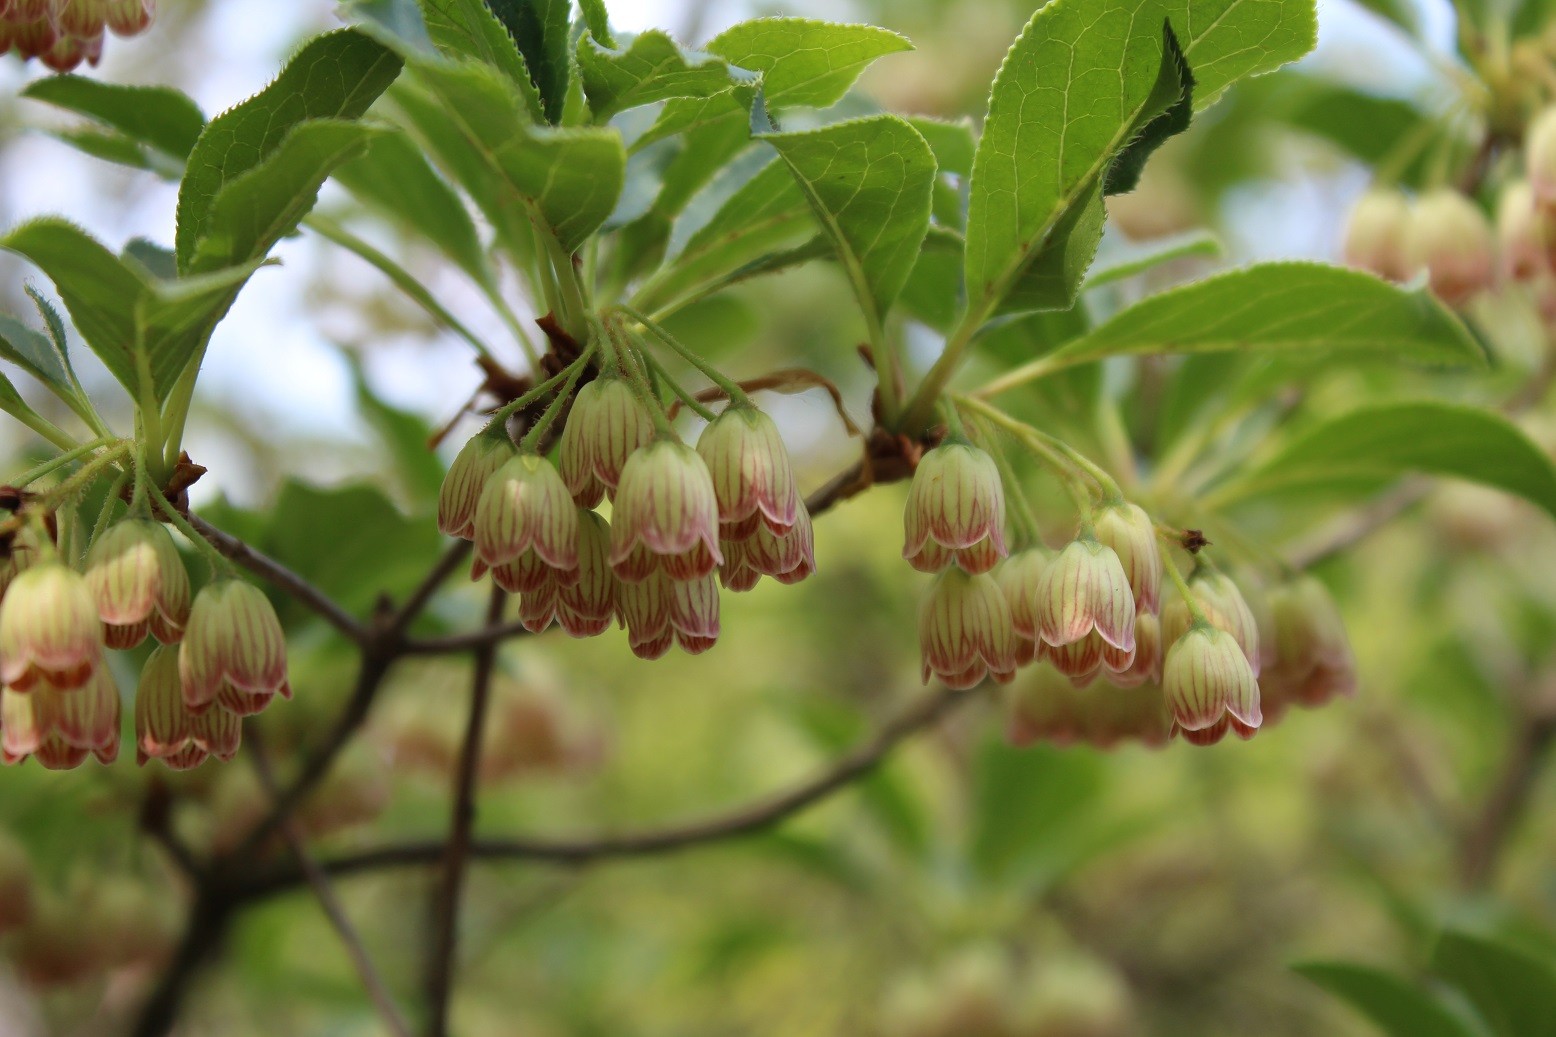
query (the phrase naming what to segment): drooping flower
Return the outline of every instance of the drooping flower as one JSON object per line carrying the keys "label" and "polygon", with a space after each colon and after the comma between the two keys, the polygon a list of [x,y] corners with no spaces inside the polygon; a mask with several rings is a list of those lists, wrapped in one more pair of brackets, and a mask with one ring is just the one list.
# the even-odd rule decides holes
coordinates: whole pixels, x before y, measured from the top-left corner
{"label": "drooping flower", "polygon": [[486,483],[516,454],[505,430],[486,430],[470,439],[458,453],[440,487],[437,522],[439,530],[446,535],[468,540],[474,540],[477,508]]}
{"label": "drooping flower", "polygon": [[1355,660],[1339,610],[1326,587],[1314,577],[1303,576],[1275,589],[1270,597],[1273,634],[1268,665],[1260,678],[1267,702],[1264,712],[1274,720],[1290,702],[1316,708],[1337,696],[1354,696],[1357,680]]}
{"label": "drooping flower", "polygon": [[1060,647],[1084,640],[1094,631],[1106,645],[1122,653],[1134,652],[1135,644],[1134,628],[1136,608],[1128,577],[1116,553],[1093,537],[1083,536],[1069,544],[1042,572],[1038,585],[1036,611],[1039,632],[1044,642],[1053,647]]}
{"label": "drooping flower", "polygon": [[654,572],[640,582],[622,584],[618,591],[621,614],[628,631],[630,648],[642,659],[655,659],[666,653],[673,643],[689,654],[700,654],[713,646],[720,632],[718,583],[712,573],[687,581],[672,580],[662,572]]}
{"label": "drooping flower", "polygon": [[936,573],[954,564],[971,573],[988,573],[1007,553],[1004,536],[1005,497],[998,467],[991,455],[965,441],[951,440],[925,453],[914,472],[905,510],[905,538],[903,557],[918,571]]}
{"label": "drooping flower", "polygon": [[83,763],[90,754],[107,764],[116,758],[119,744],[120,700],[117,686],[106,667],[97,667],[83,686],[67,689],[45,680],[33,685],[26,693],[9,687],[0,692],[0,758],[9,765],[33,756],[47,769],[72,769]]}
{"label": "drooping flower", "polygon": [[1547,107],[1530,124],[1525,137],[1525,150],[1526,170],[1536,204],[1556,215],[1556,107]]}
{"label": "drooping flower", "polygon": [[1033,547],[1025,549],[1010,555],[994,573],[1010,609],[1016,640],[1016,657],[1018,666],[1026,666],[1042,656],[1044,648],[1037,616],[1037,598],[1042,575],[1051,560],[1047,550]]}
{"label": "drooping flower", "polygon": [[1163,692],[1177,728],[1186,732],[1203,731],[1229,717],[1231,725],[1248,736],[1262,724],[1258,682],[1241,648],[1231,634],[1203,622],[1197,622],[1168,648],[1163,670]]}
{"label": "drooping flower", "polygon": [[1450,306],[1460,306],[1493,284],[1495,275],[1495,251],[1491,227],[1485,216],[1473,201],[1451,188],[1442,188],[1422,194],[1413,210],[1406,237],[1406,256],[1412,271],[1426,268],[1432,292]]}
{"label": "drooping flower", "polygon": [[1026,747],[1043,740],[1063,747],[1072,744],[1082,737],[1085,725],[1083,691],[1064,675],[1045,662],[1040,662],[1024,673],[1004,694],[1006,712],[1006,740],[1015,747]]}
{"label": "drooping flower", "polygon": [[1148,514],[1135,503],[1122,502],[1099,509],[1095,518],[1095,532],[1098,542],[1114,550],[1126,574],[1138,613],[1155,613],[1159,611],[1162,565],[1154,523]]}
{"label": "drooping flower", "polygon": [[569,635],[576,638],[595,636],[608,628],[616,615],[618,581],[609,564],[610,528],[607,522],[595,512],[581,510],[579,517],[579,578],[572,584],[561,588],[558,595],[558,620]]}
{"label": "drooping flower", "polygon": [[190,609],[190,585],[184,565],[168,531],[158,523],[147,519],[128,519],[109,527],[92,547],[88,555],[85,575],[96,602],[108,647],[124,650],[138,645],[150,633],[165,645],[181,640]]}
{"label": "drooping flower", "polygon": [[84,686],[102,664],[103,634],[92,592],[84,577],[58,562],[50,561],[26,569],[13,580],[0,607],[0,682],[21,693],[44,681],[62,690]]}
{"label": "drooping flower", "polygon": [[606,374],[584,385],[576,395],[560,440],[559,461],[562,476],[568,490],[580,507],[591,508],[599,504],[608,493],[614,495],[628,458],[654,440],[654,425],[648,410],[627,382],[611,374]]}
{"label": "drooping flower", "polygon": [[974,687],[987,677],[1003,684],[1012,680],[1016,669],[1016,641],[1008,605],[995,579],[987,574],[970,574],[954,566],[939,575],[919,611],[919,633],[922,662],[922,679],[927,683],[932,674],[956,690]]}
{"label": "drooping flower", "polygon": [[1503,275],[1514,281],[1528,282],[1537,280],[1549,271],[1548,251],[1556,242],[1551,241],[1551,229],[1543,211],[1536,206],[1532,188],[1527,181],[1520,180],[1505,185],[1498,199],[1496,226],[1498,247]]}
{"label": "drooping flower", "polygon": [[[1188,584],[1195,598],[1211,625],[1228,632],[1240,646],[1256,678],[1260,675],[1262,660],[1259,626],[1249,603],[1233,580],[1219,571],[1201,565],[1189,576]],[[1179,640],[1193,626],[1193,617],[1187,602],[1179,596],[1170,601],[1162,614],[1162,643],[1169,646]]]}
{"label": "drooping flower", "polygon": [[1169,741],[1172,729],[1172,721],[1161,686],[1155,683],[1144,683],[1134,686],[1115,686],[1098,682],[1085,691],[1085,737],[1088,743],[1103,749],[1111,748],[1121,742],[1137,742],[1150,747],[1161,747]]}
{"label": "drooping flower", "polygon": [[123,36],[132,36],[141,32],[149,27],[155,15],[155,0],[103,0],[107,25],[114,33]]}
{"label": "drooping flower", "polygon": [[1404,195],[1395,190],[1374,189],[1363,195],[1353,207],[1346,228],[1342,255],[1347,265],[1368,271],[1390,281],[1401,282],[1408,280],[1412,273],[1406,252],[1406,237],[1411,218],[1410,206]]}
{"label": "drooping flower", "polygon": [[789,455],[776,425],[768,415],[749,404],[731,404],[705,428],[697,443],[697,452],[702,456],[712,476],[722,535],[727,539],[742,539],[755,533],[759,523],[775,536],[783,536],[793,527],[804,507],[799,495]]}
{"label": "drooping flower", "polygon": [[212,755],[223,761],[230,761],[239,750],[242,729],[240,715],[223,708],[207,709],[198,713],[192,712],[183,700],[177,648],[159,645],[148,657],[142,669],[135,699],[135,726],[137,741],[137,763],[143,765],[150,759],[159,759],[172,770],[186,770],[198,765]]}
{"label": "drooping flower", "polygon": [[752,590],[764,574],[783,584],[796,584],[815,572],[813,529],[809,513],[802,505],[797,513],[794,525],[783,535],[775,534],[764,525],[759,525],[753,533],[742,539],[721,539],[721,551],[724,557],[719,576],[727,589],[739,592]]}
{"label": "drooping flower", "polygon": [[1141,612],[1135,619],[1135,650],[1127,665],[1121,667],[1113,664],[1123,662],[1123,657],[1117,654],[1107,661],[1106,681],[1121,688],[1130,688],[1160,681],[1163,656],[1161,626],[1159,618],[1148,612]]}
{"label": "drooping flower", "polygon": [[177,661],[184,704],[194,713],[202,713],[214,704],[242,717],[263,711],[273,696],[292,697],[287,678],[284,634],[272,604],[260,590],[240,580],[227,578],[208,584],[196,596]]}
{"label": "drooping flower", "polygon": [[520,454],[509,459],[486,483],[478,502],[474,527],[475,559],[472,575],[478,577],[489,567],[500,569],[495,577],[502,588],[518,594],[535,588],[546,578],[546,570],[554,570],[561,579],[576,578],[577,565],[578,513],[556,468],[546,459],[534,454]]}
{"label": "drooping flower", "polygon": [[672,580],[702,579],[723,562],[718,540],[718,508],[712,478],[700,454],[672,438],[662,438],[633,454],[627,461],[618,485],[612,522],[611,564],[618,577],[629,583],[638,583],[660,568]]}

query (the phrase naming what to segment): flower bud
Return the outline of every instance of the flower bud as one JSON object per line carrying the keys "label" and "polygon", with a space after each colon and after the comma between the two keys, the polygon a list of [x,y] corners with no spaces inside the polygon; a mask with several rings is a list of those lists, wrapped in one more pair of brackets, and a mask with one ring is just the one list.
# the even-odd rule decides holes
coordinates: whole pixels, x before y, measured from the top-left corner
{"label": "flower bud", "polygon": [[802,507],[789,455],[778,429],[770,417],[751,405],[732,404],[704,428],[696,449],[708,466],[714,485],[721,531],[726,538],[741,539],[754,534],[758,523],[779,537],[789,531]]}
{"label": "flower bud", "polygon": [[224,709],[209,709],[197,714],[190,711],[183,699],[177,649],[160,645],[148,657],[142,669],[135,699],[135,725],[137,740],[137,764],[144,765],[149,759],[159,759],[172,770],[187,770],[203,762],[211,755],[228,762],[236,755],[241,741],[241,719],[237,714]]}
{"label": "flower bud", "polygon": [[1428,272],[1431,291],[1449,306],[1460,306],[1493,284],[1495,271],[1494,243],[1488,221],[1474,202],[1452,189],[1443,188],[1426,193],[1419,198],[1409,224],[1406,239],[1406,254],[1412,272],[1424,267]]}
{"label": "flower bud", "polygon": [[972,688],[988,677],[999,683],[1008,683],[1016,670],[1016,643],[1008,605],[995,580],[986,574],[973,575],[952,567],[938,577],[920,610],[919,623],[923,682],[935,675],[954,689]]}
{"label": "flower bud", "polygon": [[1133,688],[1144,684],[1158,682],[1161,678],[1162,654],[1162,637],[1160,620],[1150,612],[1141,612],[1135,619],[1135,652],[1125,665],[1116,665],[1124,661],[1120,654],[1105,659],[1108,671],[1105,676],[1110,683],[1120,688]]}
{"label": "flower bud", "polygon": [[474,540],[477,509],[485,485],[516,453],[505,432],[500,429],[490,433],[484,431],[469,440],[456,456],[440,488],[437,521],[439,530],[446,535],[468,540]]}
{"label": "flower bud", "polygon": [[753,533],[742,539],[720,539],[721,551],[725,559],[720,571],[720,578],[726,588],[738,592],[752,590],[764,574],[783,584],[797,584],[815,571],[812,521],[803,504],[797,510],[795,524],[784,534],[775,534],[765,525],[759,524]]}
{"label": "flower bud", "polygon": [[1537,116],[1528,129],[1525,141],[1526,170],[1536,205],[1556,214],[1556,107],[1548,107]]}
{"label": "flower bud", "polygon": [[1549,269],[1547,252],[1550,235],[1546,219],[1535,203],[1532,189],[1527,181],[1516,181],[1505,186],[1498,200],[1496,229],[1502,272],[1510,280],[1524,282],[1535,281]]}
{"label": "flower bud", "polygon": [[659,568],[672,580],[699,579],[712,573],[723,561],[718,542],[718,506],[711,476],[700,454],[674,439],[662,438],[631,455],[623,469],[617,491],[612,522],[611,566],[624,582],[640,582]]}
{"label": "flower bud", "polygon": [[1356,689],[1355,659],[1337,605],[1325,586],[1314,577],[1304,576],[1276,589],[1271,595],[1273,633],[1270,663],[1260,682],[1271,704],[1266,709],[1272,720],[1290,702],[1316,708],[1336,696],[1353,696]]}
{"label": "flower bud", "polygon": [[1395,190],[1375,189],[1363,195],[1353,208],[1346,228],[1343,255],[1346,264],[1375,274],[1390,281],[1399,282],[1407,280],[1413,272],[1406,256],[1406,241],[1411,215],[1409,203],[1402,194]]}
{"label": "flower bud", "polygon": [[720,633],[719,602],[717,581],[711,573],[690,581],[674,581],[661,572],[654,572],[638,583],[623,583],[618,590],[621,613],[628,630],[630,647],[640,658],[655,659],[665,654],[673,643],[678,645],[689,654],[699,654],[712,647]]}
{"label": "flower bud", "polygon": [[593,511],[580,510],[578,553],[579,560],[578,579],[571,585],[560,588],[558,599],[558,619],[569,635],[576,638],[595,636],[606,631],[616,614],[617,579],[609,564],[610,527],[602,517]]}
{"label": "flower bud", "polygon": [[44,681],[60,689],[78,688],[87,683],[102,662],[103,635],[91,589],[84,578],[59,562],[46,562],[26,569],[13,580],[0,607],[0,682],[21,693]]}
{"label": "flower bud", "polygon": [[987,573],[1007,554],[1004,538],[1004,492],[997,464],[989,454],[965,441],[949,441],[925,453],[914,472],[905,511],[905,541],[903,555],[916,570],[933,573],[955,564],[970,573]]}
{"label": "flower bud", "polygon": [[1010,555],[996,571],[995,576],[1010,609],[1016,641],[1016,657],[1018,666],[1025,666],[1041,656],[1043,647],[1036,610],[1038,590],[1043,572],[1050,562],[1049,554],[1043,548],[1028,548]]}
{"label": "flower bud", "polygon": [[272,604],[261,591],[238,579],[221,579],[202,588],[195,600],[177,662],[184,703],[193,713],[202,713],[214,703],[227,711],[243,716],[261,712],[277,692],[286,699],[292,696],[286,676],[285,636]]}
{"label": "flower bud", "polygon": [[147,29],[153,20],[155,12],[155,0],[103,0],[107,25],[115,33],[121,36],[133,36]]}
{"label": "flower bud", "polygon": [[1155,613],[1159,610],[1162,566],[1154,523],[1146,511],[1132,503],[1122,502],[1100,509],[1095,518],[1095,532],[1097,540],[1117,555],[1127,577],[1138,613]]}
{"label": "flower bud", "polygon": [[487,481],[478,502],[474,527],[476,561],[471,575],[478,577],[487,567],[504,567],[495,575],[499,585],[516,594],[535,589],[546,579],[546,570],[555,570],[564,581],[577,572],[578,513],[556,468],[546,459],[532,453],[513,456]]}
{"label": "flower bud", "polygon": [[1048,645],[1059,647],[1083,640],[1095,630],[1103,642],[1120,652],[1133,652],[1136,608],[1128,577],[1117,554],[1094,538],[1084,537],[1071,542],[1043,572],[1038,584],[1036,610],[1040,636]]}
{"label": "flower bud", "polygon": [[1163,691],[1176,726],[1187,733],[1210,728],[1227,715],[1249,730],[1258,728],[1262,721],[1257,680],[1238,642],[1227,632],[1204,623],[1196,623],[1168,649],[1163,673]]}
{"label": "flower bud", "polygon": [[650,414],[631,387],[619,377],[604,375],[584,385],[576,395],[560,440],[559,459],[562,476],[568,490],[580,507],[592,508],[603,500],[607,492],[614,494],[628,458],[654,440],[654,426]]}
{"label": "flower bud", "polygon": [[[1255,677],[1259,676],[1263,661],[1258,623],[1246,599],[1233,581],[1224,574],[1206,567],[1199,567],[1189,578],[1189,586],[1211,626],[1228,632],[1241,647]],[[1169,646],[1179,640],[1193,626],[1193,618],[1187,602],[1176,596],[1162,613],[1162,643]]]}
{"label": "flower bud", "polygon": [[1152,747],[1161,747],[1169,741],[1173,722],[1161,686],[1154,683],[1143,683],[1137,686],[1112,686],[1098,683],[1084,691],[1084,737],[1089,744],[1104,749],[1111,748],[1121,742],[1134,741]]}
{"label": "flower bud", "polygon": [[1007,741],[1018,747],[1026,747],[1043,740],[1061,746],[1070,745],[1082,737],[1085,724],[1083,700],[1084,692],[1047,662],[1039,662],[1015,682],[1005,696]]}
{"label": "flower bud", "polygon": [[109,648],[129,649],[143,641],[149,630],[164,645],[180,641],[190,610],[190,585],[183,561],[166,528],[148,519],[128,519],[109,527],[92,547],[87,559],[86,580],[95,598]]}
{"label": "flower bud", "polygon": [[120,704],[118,689],[106,667],[99,667],[83,687],[67,689],[46,682],[36,684],[26,693],[7,688],[0,692],[0,757],[9,765],[34,755],[46,769],[71,769],[81,764],[90,753],[106,764],[116,759],[119,744]]}

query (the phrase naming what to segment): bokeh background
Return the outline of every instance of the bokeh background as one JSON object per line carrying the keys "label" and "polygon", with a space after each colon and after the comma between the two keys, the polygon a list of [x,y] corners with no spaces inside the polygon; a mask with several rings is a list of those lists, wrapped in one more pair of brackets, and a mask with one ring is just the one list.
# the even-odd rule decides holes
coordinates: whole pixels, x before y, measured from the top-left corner
{"label": "bokeh background", "polygon": [[[1556,783],[1541,773],[1556,678],[1556,540],[1529,506],[1454,485],[1321,569],[1341,601],[1360,662],[1360,695],[1216,749],[1005,745],[1001,709],[992,697],[903,749],[873,778],[772,833],[671,857],[572,868],[478,864],[469,891],[455,1031],[468,1035],[1059,1037],[1369,1034],[1364,1023],[1287,967],[1306,958],[1348,958],[1416,970],[1443,924],[1483,927],[1556,951]],[[618,634],[575,644],[557,636],[520,640],[503,654],[482,787],[481,832],[566,834],[639,827],[736,805],[808,776],[918,693],[915,602],[926,581],[899,561],[902,486],[886,486],[817,521],[817,579],[724,599],[724,637],[708,656],[639,663]],[[354,610],[413,581],[440,549],[429,513],[443,463],[423,446],[481,382],[469,354],[364,263],[311,236],[282,244],[281,265],[256,277],[214,339],[186,445],[211,471],[192,496],[205,515],[297,565]],[[1346,210],[1370,178],[1358,155],[1304,129],[1301,102],[1315,82],[1341,83],[1448,117],[1455,111],[1449,6],[1422,1],[1413,37],[1350,0],[1320,0],[1320,48],[1296,69],[1242,87],[1153,160],[1139,193],[1116,200],[1107,248],[1207,227],[1226,243],[1223,258],[1194,260],[1119,289],[1119,298],[1253,257],[1336,257]],[[127,752],[115,766],[54,775],[32,766],[0,773],[0,858],[27,860],[34,922],[0,939],[0,1035],[106,1034],[120,1027],[165,959],[184,906],[177,880],[136,831],[135,808],[150,777]],[[886,108],[951,116],[980,113],[993,71],[1034,5],[997,0],[745,3],[614,0],[619,28],[667,27],[691,42],[760,12],[872,21],[909,35],[919,49],[881,62],[862,86]],[[304,813],[324,851],[440,831],[470,675],[461,661],[410,661],[397,671],[369,729]],[[187,1007],[180,1034],[374,1034],[378,1025],[337,940],[304,888],[248,910]],[[300,39],[339,22],[329,0],[165,0],[150,34],[111,45],[97,77],[178,85],[214,114],[261,88]],[[40,70],[0,58],[0,226],[42,212],[64,212],[107,241],[172,238],[175,186],[84,158],[41,131],[57,117],[16,94]],[[675,330],[738,376],[803,362],[838,382],[856,419],[868,413],[857,318],[837,272],[817,267],[744,289],[678,316]],[[432,880],[410,871],[355,878],[340,885],[349,911],[392,985],[416,990]],[[305,741],[334,715],[354,658],[296,607],[288,608],[295,696],[261,721],[278,753]],[[501,320],[433,252],[354,210],[345,193],[327,187],[322,206],[398,257],[475,329],[504,342]],[[176,779],[198,806],[179,821],[191,842],[220,846],[265,804],[257,779],[242,761]],[[772,399],[809,489],[847,464],[856,452],[824,395]],[[31,271],[0,255],[0,306],[23,314]],[[440,598],[435,621],[451,630],[479,621],[480,592]],[[0,426],[0,456],[20,470],[36,447],[10,422]],[[81,357],[89,385],[112,397],[110,378]]]}

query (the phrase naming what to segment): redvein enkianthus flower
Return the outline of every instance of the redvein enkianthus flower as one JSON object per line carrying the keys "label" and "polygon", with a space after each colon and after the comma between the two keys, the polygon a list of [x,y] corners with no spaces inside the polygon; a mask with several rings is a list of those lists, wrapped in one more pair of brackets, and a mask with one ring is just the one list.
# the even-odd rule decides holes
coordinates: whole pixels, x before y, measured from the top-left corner
{"label": "redvein enkianthus flower", "polygon": [[124,650],[138,645],[150,633],[165,645],[181,640],[190,609],[190,585],[183,562],[166,528],[148,519],[127,519],[108,528],[92,547],[87,558],[85,576],[95,598],[108,647]]}
{"label": "redvein enkianthus flower", "polygon": [[0,692],[0,758],[9,765],[33,756],[47,769],[69,769],[79,766],[90,754],[107,764],[117,757],[120,725],[120,699],[117,686],[105,667],[99,667],[82,686],[66,689],[44,680],[23,693],[9,687]]}
{"label": "redvein enkianthus flower", "polygon": [[238,579],[225,577],[205,586],[196,596],[177,661],[184,703],[192,712],[200,713],[215,705],[241,716],[262,712],[273,696],[292,697],[287,679],[284,634],[272,604],[260,590]]}
{"label": "redvein enkianthus flower", "polygon": [[558,591],[558,620],[569,635],[578,638],[598,635],[609,627],[617,612],[618,581],[609,564],[610,540],[610,527],[603,517],[592,511],[580,510],[578,552],[579,561],[578,580]]}
{"label": "redvein enkianthus flower", "polygon": [[1038,590],[1042,575],[1050,562],[1048,552],[1041,548],[1027,548],[1011,554],[998,568],[995,577],[1009,605],[1016,639],[1016,657],[1018,666],[1025,666],[1039,658],[1044,650],[1036,611]]}
{"label": "redvein enkianthus flower", "polygon": [[1374,189],[1362,196],[1352,210],[1345,231],[1343,255],[1347,264],[1395,282],[1407,281],[1412,272],[1406,256],[1405,241],[1411,215],[1410,205],[1405,196],[1396,190]]}
{"label": "redvein enkianthus flower", "polygon": [[186,704],[182,692],[177,649],[160,645],[149,656],[142,669],[136,693],[134,714],[137,743],[137,763],[143,765],[150,759],[159,759],[172,770],[187,770],[203,762],[211,755],[228,762],[236,755],[241,741],[241,718],[235,713],[219,708],[193,713]]}
{"label": "redvein enkianthus flower", "polygon": [[455,458],[440,488],[437,521],[439,530],[446,535],[468,540],[474,540],[477,508],[482,493],[487,483],[516,452],[505,430],[499,427],[485,429],[469,440]]}
{"label": "redvein enkianthus flower", "polygon": [[1069,544],[1042,572],[1037,588],[1036,611],[1039,632],[1044,642],[1053,647],[1060,647],[1083,641],[1095,632],[1104,644],[1119,653],[1133,653],[1135,646],[1134,630],[1136,607],[1128,577],[1117,554],[1092,536],[1084,535]]}
{"label": "redvein enkianthus flower", "polygon": [[1137,612],[1154,614],[1159,610],[1162,566],[1154,523],[1148,514],[1136,504],[1121,501],[1099,509],[1095,517],[1095,534],[1098,541],[1113,550],[1118,557],[1128,579]]}
{"label": "redvein enkianthus flower", "polygon": [[1005,497],[998,467],[992,456],[964,440],[952,439],[924,454],[915,471],[906,503],[904,557],[918,571],[934,573],[954,564],[971,573],[987,573],[1007,554],[1004,536]]}
{"label": "redvein enkianthus flower", "polygon": [[1291,701],[1314,708],[1337,696],[1352,696],[1357,688],[1355,660],[1338,607],[1326,587],[1312,576],[1303,576],[1275,589],[1270,595],[1273,635],[1269,661],[1260,681],[1270,702],[1266,710],[1272,718]]}
{"label": "redvein enkianthus flower", "polygon": [[[1188,586],[1211,626],[1227,631],[1240,646],[1256,678],[1260,675],[1262,663],[1259,627],[1255,616],[1245,597],[1229,576],[1201,564],[1189,577]],[[1181,638],[1193,624],[1192,609],[1180,595],[1171,601],[1162,613],[1162,643],[1169,646]]]}
{"label": "redvein enkianthus flower", "polygon": [[102,664],[103,634],[92,592],[85,578],[57,561],[46,561],[22,571],[12,582],[0,607],[0,682],[21,693],[45,682],[59,689],[74,689],[85,685]]}
{"label": "redvein enkianthus flower", "polygon": [[478,503],[475,522],[475,558],[472,575],[478,577],[489,567],[499,568],[494,578],[505,590],[516,593],[535,590],[548,578],[548,569],[564,582],[577,577],[578,512],[556,468],[545,458],[529,452],[511,457],[487,482]]}
{"label": "redvein enkianthus flower", "polygon": [[1406,238],[1406,256],[1413,271],[1424,267],[1428,273],[1431,291],[1450,306],[1462,305],[1493,284],[1495,277],[1495,248],[1491,226],[1475,202],[1451,188],[1441,188],[1423,194],[1418,200],[1410,221]]}
{"label": "redvein enkianthus flower", "polygon": [[607,493],[614,495],[628,458],[654,440],[654,424],[647,407],[628,383],[613,373],[606,373],[580,388],[570,410],[559,444],[559,461],[562,477],[575,502],[581,507],[592,508],[603,500]]}
{"label": "redvein enkianthus flower", "polygon": [[695,447],[706,463],[712,477],[723,538],[741,539],[754,534],[759,524],[779,537],[791,530],[804,506],[799,496],[790,458],[778,428],[768,415],[747,402],[734,402],[706,426]]}
{"label": "redvein enkianthus flower", "polygon": [[1163,691],[1176,728],[1188,733],[1206,731],[1225,721],[1243,738],[1251,737],[1262,722],[1258,681],[1241,648],[1232,635],[1203,621],[1197,621],[1168,648],[1163,670]]}
{"label": "redvein enkianthus flower", "polygon": [[970,574],[958,568],[949,568],[937,578],[919,613],[919,632],[922,661],[922,678],[926,684],[932,674],[954,689],[969,689],[987,678],[1007,684],[1016,672],[1016,639],[1007,602],[994,578],[986,574]]}
{"label": "redvein enkianthus flower", "polygon": [[708,576],[724,561],[718,543],[718,507],[712,479],[705,462],[695,450],[666,435],[633,454],[621,472],[612,519],[611,565],[618,577],[629,583],[641,582],[658,569],[673,580],[692,580]]}
{"label": "redvein enkianthus flower", "polygon": [[762,576],[766,575],[783,584],[796,584],[815,572],[813,529],[809,513],[802,505],[797,512],[795,523],[785,534],[777,535],[760,523],[754,533],[742,539],[722,539],[720,543],[724,558],[719,577],[726,588],[737,592],[748,591],[754,588]]}
{"label": "redvein enkianthus flower", "polygon": [[1131,688],[1160,681],[1163,656],[1161,627],[1159,617],[1149,612],[1141,612],[1135,618],[1135,651],[1128,665],[1121,668],[1110,666],[1105,676],[1106,680],[1119,688]]}
{"label": "redvein enkianthus flower", "polygon": [[687,581],[675,581],[658,571],[641,581],[621,584],[618,590],[620,612],[628,631],[630,648],[640,658],[655,659],[665,654],[674,643],[689,654],[700,654],[713,646],[720,632],[718,584],[712,573]]}

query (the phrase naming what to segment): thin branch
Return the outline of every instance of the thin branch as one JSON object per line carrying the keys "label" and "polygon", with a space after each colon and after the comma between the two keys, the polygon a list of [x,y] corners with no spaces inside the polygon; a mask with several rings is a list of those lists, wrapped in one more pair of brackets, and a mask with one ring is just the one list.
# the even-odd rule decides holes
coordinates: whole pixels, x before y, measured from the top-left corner
{"label": "thin branch", "polygon": [[1460,843],[1459,874],[1461,887],[1471,891],[1484,889],[1493,879],[1505,845],[1522,822],[1539,777],[1556,741],[1556,715],[1536,713],[1523,718],[1509,748],[1503,772],[1488,794]]}
{"label": "thin branch", "polygon": [[[454,541],[412,594],[388,622],[387,629],[391,637],[400,638],[410,625],[423,611],[442,583],[460,567],[472,548],[471,541],[460,539]],[[403,641],[398,646],[400,651],[404,651],[405,645]]]}
{"label": "thin branch", "polygon": [[365,645],[373,639],[372,631],[316,587],[299,575],[235,537],[218,529],[190,511],[187,517],[191,526],[225,557],[279,588],[306,605],[355,643]]}
{"label": "thin branch", "polygon": [[[294,817],[287,814],[281,824],[281,832],[325,915],[335,929],[347,951],[369,996],[389,1030],[398,1037],[411,1037],[411,1031],[334,891],[329,880],[307,848],[306,841]],[[249,731],[250,755],[262,785],[268,795],[274,797],[278,790],[270,758],[256,728]]]}
{"label": "thin branch", "polygon": [[[790,790],[730,811],[695,821],[634,833],[565,839],[484,839],[471,842],[470,857],[487,861],[528,860],[564,865],[580,865],[602,860],[656,855],[742,837],[772,828],[847,787],[874,770],[893,749],[913,735],[928,728],[975,697],[977,692],[942,688],[927,695],[882,726],[877,733],[837,761],[824,772]],[[444,844],[429,840],[388,846],[320,861],[321,868],[333,876],[345,876],[387,868],[429,865],[444,859]],[[242,892],[246,898],[261,899],[296,886],[303,877],[292,871],[279,870],[259,878]]]}
{"label": "thin branch", "polygon": [[456,654],[480,649],[506,640],[532,634],[520,620],[487,626],[476,630],[447,636],[405,640],[399,648],[402,655],[425,655]]}
{"label": "thin branch", "polygon": [[[457,768],[450,828],[444,855],[441,880],[433,904],[433,941],[427,976],[429,1011],[427,1037],[446,1037],[457,949],[459,908],[469,855],[476,812],[476,790],[497,649],[496,641],[488,641],[476,650],[469,716]],[[485,623],[488,628],[499,625],[508,599],[504,591],[493,584]]]}

